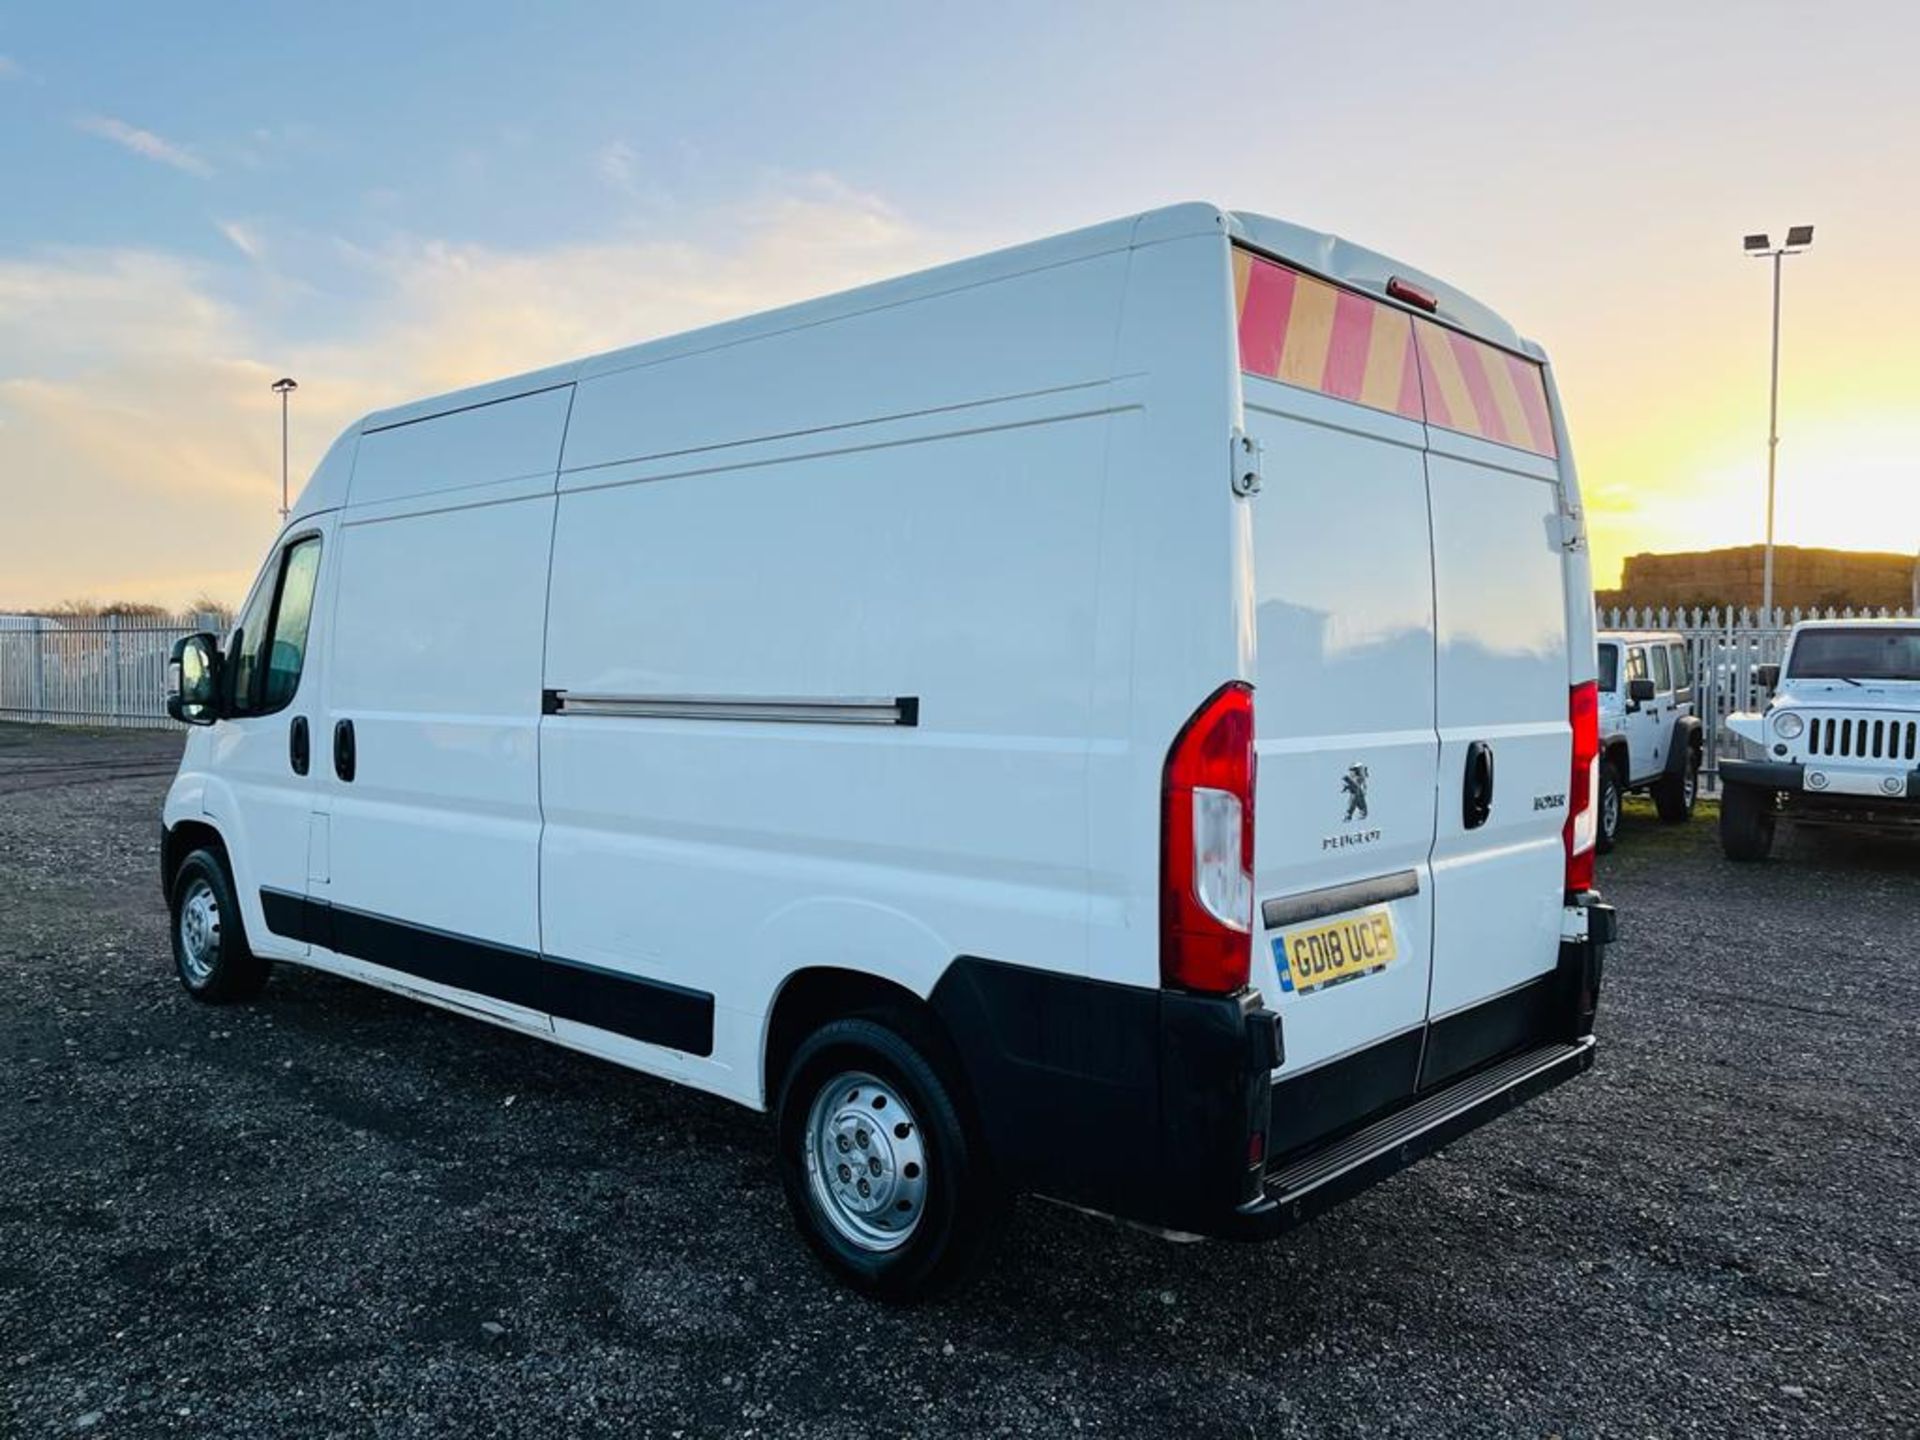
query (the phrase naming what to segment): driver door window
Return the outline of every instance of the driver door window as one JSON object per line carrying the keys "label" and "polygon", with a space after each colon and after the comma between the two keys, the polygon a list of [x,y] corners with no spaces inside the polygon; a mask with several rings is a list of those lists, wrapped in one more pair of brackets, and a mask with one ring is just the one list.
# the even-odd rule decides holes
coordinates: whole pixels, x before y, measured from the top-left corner
{"label": "driver door window", "polygon": [[303,668],[321,549],[320,537],[311,535],[288,546],[277,560],[273,576],[263,581],[242,618],[231,648],[228,670],[231,683],[228,711],[233,716],[267,715],[285,708],[294,698]]}

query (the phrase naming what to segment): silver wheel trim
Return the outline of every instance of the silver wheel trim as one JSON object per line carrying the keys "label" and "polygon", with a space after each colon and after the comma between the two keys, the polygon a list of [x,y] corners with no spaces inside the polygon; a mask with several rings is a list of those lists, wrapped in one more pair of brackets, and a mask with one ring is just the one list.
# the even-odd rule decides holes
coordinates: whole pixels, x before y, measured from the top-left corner
{"label": "silver wheel trim", "polygon": [[895,1087],[866,1072],[842,1072],[821,1087],[810,1106],[803,1139],[810,1191],[819,1212],[837,1234],[860,1250],[885,1254],[907,1243],[923,1216],[928,1188],[927,1157],[920,1124]]}
{"label": "silver wheel trim", "polygon": [[177,924],[184,968],[190,981],[196,985],[205,984],[211,977],[220,953],[221,919],[218,901],[210,885],[204,878],[195,877],[189,884],[180,906]]}
{"label": "silver wheel trim", "polygon": [[1689,764],[1684,772],[1683,787],[1683,798],[1686,808],[1691,809],[1695,802],[1697,795],[1699,771],[1697,766]]}
{"label": "silver wheel trim", "polygon": [[1622,807],[1622,793],[1618,783],[1603,782],[1602,791],[1601,824],[1605,833],[1610,837],[1617,833]]}

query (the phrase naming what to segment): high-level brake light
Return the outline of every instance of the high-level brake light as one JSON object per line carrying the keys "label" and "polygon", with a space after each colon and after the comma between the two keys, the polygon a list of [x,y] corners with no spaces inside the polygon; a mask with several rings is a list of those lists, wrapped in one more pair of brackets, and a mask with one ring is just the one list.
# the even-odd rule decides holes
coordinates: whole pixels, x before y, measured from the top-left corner
{"label": "high-level brake light", "polygon": [[1397,276],[1388,278],[1386,290],[1388,296],[1431,313],[1438,313],[1438,298],[1431,290]]}

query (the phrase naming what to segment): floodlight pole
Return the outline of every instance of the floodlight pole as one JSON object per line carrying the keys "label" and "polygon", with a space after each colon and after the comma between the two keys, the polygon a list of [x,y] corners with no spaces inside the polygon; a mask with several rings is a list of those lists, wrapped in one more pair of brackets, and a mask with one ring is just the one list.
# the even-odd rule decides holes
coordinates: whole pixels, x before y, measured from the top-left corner
{"label": "floodlight pole", "polygon": [[1775,250],[1772,254],[1772,320],[1766,526],[1763,579],[1763,624],[1772,625],[1774,611],[1775,507],[1778,433],[1777,427],[1779,380],[1781,286],[1781,268],[1785,250]]}
{"label": "floodlight pole", "polygon": [[280,395],[282,402],[282,477],[280,515],[283,526],[289,513],[288,478],[288,405],[290,393],[297,388],[297,382],[291,378],[283,377],[272,384],[271,389]]}
{"label": "floodlight pole", "polygon": [[1743,238],[1743,247],[1752,258],[1769,257],[1773,263],[1767,494],[1762,607],[1768,624],[1772,623],[1774,610],[1775,532],[1775,502],[1776,496],[1782,261],[1786,256],[1799,253],[1813,243],[1814,226],[1798,225],[1788,228],[1784,244],[1775,247],[1766,233],[1752,233]]}

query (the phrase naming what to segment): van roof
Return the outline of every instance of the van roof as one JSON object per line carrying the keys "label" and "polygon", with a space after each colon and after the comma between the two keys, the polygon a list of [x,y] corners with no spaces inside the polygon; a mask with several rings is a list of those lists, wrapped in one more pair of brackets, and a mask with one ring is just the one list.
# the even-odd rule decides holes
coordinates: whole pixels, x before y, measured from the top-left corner
{"label": "van roof", "polygon": [[1637,643],[1685,643],[1684,637],[1679,632],[1640,630],[1602,630],[1596,637],[1598,642]]}
{"label": "van roof", "polygon": [[[504,399],[594,376],[654,363],[1118,250],[1222,230],[1232,239],[1335,282],[1378,296],[1387,304],[1400,305],[1386,296],[1387,281],[1395,277],[1410,280],[1437,296],[1439,319],[1493,343],[1540,359],[1544,356],[1493,310],[1426,272],[1328,233],[1250,212],[1231,212],[1206,202],[1188,201],[845,291],[375,411],[348,429],[347,435],[362,433]],[[302,493],[297,510],[307,512],[339,503],[341,496]],[[317,471],[309,489],[327,489]]]}

